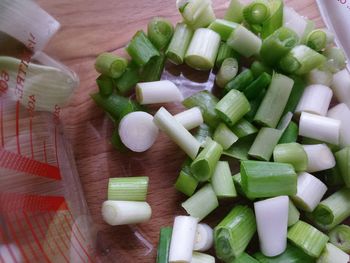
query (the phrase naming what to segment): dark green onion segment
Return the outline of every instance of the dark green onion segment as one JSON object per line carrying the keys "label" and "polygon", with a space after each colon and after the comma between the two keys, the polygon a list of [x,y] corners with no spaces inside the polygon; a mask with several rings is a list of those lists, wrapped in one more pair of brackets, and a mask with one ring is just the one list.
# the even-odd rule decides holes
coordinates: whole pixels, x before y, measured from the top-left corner
{"label": "dark green onion segment", "polygon": [[161,50],[165,49],[169,43],[172,37],[174,32],[174,28],[170,21],[164,18],[160,17],[154,17],[148,24],[147,33],[148,37],[155,47]]}
{"label": "dark green onion segment", "polygon": [[172,227],[162,227],[160,231],[158,246],[157,253],[157,263],[168,263],[169,251],[171,241],[172,231]]}

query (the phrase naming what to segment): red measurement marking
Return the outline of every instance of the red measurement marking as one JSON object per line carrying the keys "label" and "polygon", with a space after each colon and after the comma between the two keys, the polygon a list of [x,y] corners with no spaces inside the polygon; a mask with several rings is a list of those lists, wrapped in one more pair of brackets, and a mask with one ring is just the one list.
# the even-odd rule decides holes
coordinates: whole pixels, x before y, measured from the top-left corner
{"label": "red measurement marking", "polygon": [[44,163],[22,156],[16,154],[2,149],[0,149],[0,167],[1,167],[17,171],[48,178],[57,180],[61,180],[60,172],[58,168],[54,166]]}
{"label": "red measurement marking", "polygon": [[4,101],[0,100],[0,124],[1,140],[1,145],[4,149],[5,142],[4,144],[4,134],[3,119],[3,102]]}
{"label": "red measurement marking", "polygon": [[[81,232],[77,224],[76,227],[78,231],[79,234],[84,241],[86,241],[86,239]],[[69,214],[72,219],[74,219],[74,218],[70,210],[68,210]]]}
{"label": "red measurement marking", "polygon": [[17,147],[17,151],[20,156],[21,153],[20,147],[19,136],[19,117],[20,105],[19,101],[17,101],[16,106],[16,135]]}
{"label": "red measurement marking", "polygon": [[[33,215],[32,217],[34,221],[38,227],[40,233],[43,239],[46,239],[46,237],[41,225],[38,221],[36,217]],[[50,249],[51,253],[55,255],[56,254],[52,247],[50,242],[47,242],[48,245]]]}
{"label": "red measurement marking", "polygon": [[30,139],[30,144],[31,154],[31,158],[34,159],[34,149],[33,145],[32,130],[32,119],[31,117],[29,123]]}
{"label": "red measurement marking", "polygon": [[58,153],[57,144],[57,126],[55,126],[54,137],[55,149],[55,153],[57,165],[59,167]]}
{"label": "red measurement marking", "polygon": [[[6,246],[14,262],[17,263],[16,257],[15,256],[11,248],[11,246],[7,245]],[[7,243],[6,237],[2,232],[1,225],[0,227],[0,236],[3,241],[3,243],[7,244],[5,243]]]}

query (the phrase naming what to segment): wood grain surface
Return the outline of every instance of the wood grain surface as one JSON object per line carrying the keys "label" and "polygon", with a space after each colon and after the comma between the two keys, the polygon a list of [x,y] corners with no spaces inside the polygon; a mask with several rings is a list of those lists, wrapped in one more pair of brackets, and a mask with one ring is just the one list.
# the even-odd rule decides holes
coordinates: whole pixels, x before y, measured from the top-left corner
{"label": "wood grain surface", "polygon": [[[185,156],[165,135],[161,135],[154,146],[144,154],[120,154],[113,149],[109,143],[113,127],[102,111],[96,107],[88,95],[97,89],[95,82],[97,75],[93,66],[95,58],[99,53],[106,51],[124,53],[123,48],[135,32],[140,29],[145,29],[148,22],[153,16],[163,16],[168,18],[173,22],[179,21],[180,17],[175,6],[175,0],[59,0],[38,0],[39,4],[62,23],[62,28],[49,44],[47,52],[70,67],[79,75],[81,83],[62,115],[65,132],[67,138],[73,146],[76,162],[87,203],[97,230],[97,253],[101,262],[154,262],[159,230],[161,226],[171,225],[175,215],[184,214],[179,204],[186,198],[181,194],[176,192],[173,185]],[[152,220],[148,223],[132,226],[110,227],[103,223],[100,212],[102,202],[106,199],[107,182],[109,177],[132,176],[142,176],[150,176],[150,186],[148,200],[153,209]],[[315,0],[292,0],[285,2],[302,14],[316,21],[318,26],[322,25]],[[209,216],[208,221],[214,226],[221,216],[232,208],[234,202],[230,201],[222,204],[220,208]],[[228,4],[228,0],[213,0],[217,17],[222,17],[224,11]],[[199,79],[198,87],[205,85],[208,75],[199,75],[193,76]],[[182,109],[177,105],[166,105],[173,114]],[[171,75],[180,75],[182,68],[172,67]]]}

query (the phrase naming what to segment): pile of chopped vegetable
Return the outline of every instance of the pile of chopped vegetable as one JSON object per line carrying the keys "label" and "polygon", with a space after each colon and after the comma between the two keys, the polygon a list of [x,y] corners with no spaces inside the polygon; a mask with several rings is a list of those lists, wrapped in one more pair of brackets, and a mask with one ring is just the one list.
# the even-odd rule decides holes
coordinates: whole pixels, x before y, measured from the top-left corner
{"label": "pile of chopped vegetable", "polygon": [[[223,19],[216,18],[210,0],[177,0],[177,7],[184,20],[174,27],[166,18],[154,18],[149,22],[147,33],[138,31],[126,47],[130,60],[106,52],[98,56],[95,66],[100,75],[97,80],[99,92],[90,96],[108,115],[116,126],[111,142],[118,149],[127,148],[136,152],[143,152],[152,147],[160,131],[169,136],[188,156],[182,167],[175,185],[176,189],[189,198],[180,205],[188,215],[175,217],[173,227],[163,227],[160,232],[157,263],[171,262],[202,263],[215,262],[215,257],[203,253],[214,245],[216,258],[228,263],[273,262],[295,262],[348,263],[350,250],[350,227],[341,224],[350,214],[350,75],[346,68],[346,60],[342,50],[334,46],[332,33],[325,29],[315,28],[314,23],[284,5],[283,0],[254,0],[247,4],[232,0]],[[151,208],[146,201],[148,177],[110,178],[108,189],[108,200],[103,203],[102,216],[109,225],[133,224],[148,221],[151,216]],[[175,83],[168,80],[160,80],[166,60],[179,66],[184,63],[197,70],[215,70],[219,96],[203,90],[185,99]],[[236,204],[214,229],[201,222],[219,206],[220,199],[234,199],[239,195],[252,205]],[[188,109],[174,116],[161,106],[153,117],[143,105],[180,102]],[[250,256],[246,249],[257,231],[261,250]],[[229,160],[240,160],[240,173],[232,175]],[[330,109],[332,98],[339,103]],[[136,95],[136,101],[129,98],[134,91]]]}

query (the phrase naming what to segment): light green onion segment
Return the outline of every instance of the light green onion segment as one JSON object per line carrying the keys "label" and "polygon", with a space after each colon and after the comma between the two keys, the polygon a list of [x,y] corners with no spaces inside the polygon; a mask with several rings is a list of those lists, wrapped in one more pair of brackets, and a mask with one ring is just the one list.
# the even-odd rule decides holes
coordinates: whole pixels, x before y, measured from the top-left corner
{"label": "light green onion segment", "polygon": [[223,148],[223,150],[226,150],[232,146],[238,139],[238,138],[232,131],[232,130],[227,127],[224,123],[220,123],[214,133],[213,139],[220,144]]}
{"label": "light green onion segment", "polygon": [[96,71],[112,78],[117,78],[121,76],[124,72],[128,64],[128,61],[124,58],[114,55],[115,54],[105,52],[105,53],[100,54],[96,59],[95,63],[95,67]]}
{"label": "light green onion segment", "polygon": [[238,53],[234,51],[231,47],[226,44],[226,42],[221,42],[218,52],[216,60],[215,65],[216,68],[220,68],[222,64],[225,59],[234,57],[234,58],[238,59],[239,57]]}
{"label": "light green onion segment", "polygon": [[330,242],[342,250],[347,253],[350,253],[350,226],[343,224],[344,225],[339,225],[332,229],[329,233]]}
{"label": "light green onion segment", "polygon": [[231,129],[234,133],[239,138],[245,137],[250,135],[255,134],[258,132],[258,129],[252,124],[244,118],[241,119],[241,120],[237,122],[234,126],[231,127]]}
{"label": "light green onion segment", "polygon": [[343,50],[337,47],[333,46],[329,47],[328,46],[322,54],[326,57],[327,61],[326,60],[325,66],[326,70],[328,70],[332,73],[336,73],[342,70],[346,67],[346,57]]}
{"label": "light green onion segment", "polygon": [[332,262],[343,263],[348,263],[349,261],[349,255],[347,254],[337,247],[330,243],[327,243],[321,255],[317,260],[317,263],[328,263]]}
{"label": "light green onion segment", "polygon": [[240,54],[244,56],[245,57],[250,57],[254,55],[258,55],[260,51],[262,43],[261,39],[242,25],[238,25],[233,31],[227,40],[227,44]]}
{"label": "light green onion segment", "polygon": [[213,175],[211,179],[211,183],[214,190],[216,194],[219,199],[236,197],[237,195],[234,184],[232,179],[231,172],[228,162],[224,161],[219,161],[216,167]]}
{"label": "light green onion segment", "polygon": [[324,30],[320,29],[317,29],[310,32],[307,37],[307,41],[306,42],[309,47],[316,51],[321,51],[326,48],[326,47],[328,43],[327,38],[327,34]]}
{"label": "light green onion segment", "polygon": [[182,166],[182,168],[178,177],[175,184],[175,188],[179,191],[188,196],[192,196],[196,189],[198,185],[198,181],[194,178],[191,172],[190,166],[192,161],[189,159],[187,159]]}
{"label": "light green onion segment", "polygon": [[240,73],[225,86],[225,93],[227,93],[233,89],[240,91],[244,91],[244,89],[248,87],[254,80],[254,77],[252,72],[250,69],[246,69]]}
{"label": "light green onion segment", "polygon": [[167,47],[172,37],[174,32],[174,28],[170,21],[164,18],[160,17],[155,17],[148,23],[147,32],[148,37],[155,47],[159,49],[160,50],[162,50]]}
{"label": "light green onion segment", "polygon": [[145,201],[147,196],[149,177],[121,177],[119,178],[110,178],[108,185],[108,200],[114,200],[135,201]]}
{"label": "light green onion segment", "polygon": [[346,187],[350,188],[350,147],[346,147],[341,150],[335,153],[336,163],[337,161],[337,166],[342,177],[344,182],[345,182]]}
{"label": "light green onion segment", "polygon": [[303,147],[298,143],[287,143],[285,144],[280,144],[276,146],[273,152],[273,157],[275,162],[286,163],[292,164],[296,172],[306,171],[306,170],[308,166],[308,158],[306,153]]}
{"label": "light green onion segment", "polygon": [[222,41],[226,41],[239,24],[229,21],[222,19],[217,19],[211,23],[208,28],[214,31],[220,35]]}
{"label": "light green onion segment", "polygon": [[248,153],[255,139],[255,134],[247,136],[241,138],[228,149],[223,152],[223,155],[238,159],[239,160],[248,160],[249,158]]}
{"label": "light green onion segment", "polygon": [[265,21],[270,17],[270,9],[269,5],[267,1],[261,1],[257,0],[252,2],[243,8],[243,16],[245,21],[250,25],[261,24]]}
{"label": "light green onion segment", "polygon": [[241,23],[243,20],[243,15],[242,10],[243,12],[243,6],[244,6],[241,0],[231,0],[229,5],[225,12],[224,19],[230,21],[238,23]]}
{"label": "light green onion segment", "polygon": [[300,217],[300,213],[294,204],[291,200],[289,200],[289,204],[288,217],[288,227],[292,226],[293,225],[298,222]]}
{"label": "light green onion segment", "polygon": [[223,61],[218,73],[217,72],[216,79],[216,83],[220,88],[224,88],[229,81],[230,81],[237,75],[239,67],[238,62],[236,58],[228,58]]}
{"label": "light green onion segment", "polygon": [[297,141],[298,135],[298,126],[295,122],[291,121],[282,135],[278,143],[280,144],[289,143],[294,143]]}

